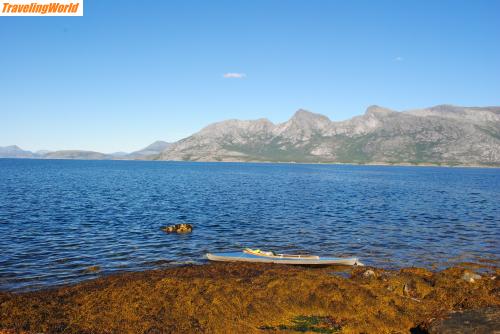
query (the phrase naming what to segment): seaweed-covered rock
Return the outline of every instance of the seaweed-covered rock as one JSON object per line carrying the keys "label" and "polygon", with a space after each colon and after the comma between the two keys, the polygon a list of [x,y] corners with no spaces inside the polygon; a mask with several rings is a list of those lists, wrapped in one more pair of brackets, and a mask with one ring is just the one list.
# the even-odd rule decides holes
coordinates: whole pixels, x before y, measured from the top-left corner
{"label": "seaweed-covered rock", "polygon": [[483,334],[500,333],[500,308],[496,307],[488,307],[486,308],[450,313],[445,319],[433,321],[428,328],[428,334]]}
{"label": "seaweed-covered rock", "polygon": [[[454,310],[477,310],[500,306],[499,282],[500,268],[492,268],[494,273],[485,271],[482,278],[473,284],[460,280],[465,268],[456,267],[428,274],[415,269],[398,271],[369,268],[377,274],[377,279],[364,279],[362,275],[366,270],[360,267],[344,268],[354,273],[351,279],[332,277],[332,267],[313,268],[284,266],[260,263],[236,263],[212,262],[205,265],[187,266],[105,275],[95,280],[37,291],[13,293],[0,290],[0,328],[13,330],[8,334],[27,332],[32,333],[260,333],[264,334],[321,333],[427,333],[432,324],[436,334],[454,326],[448,319],[439,328],[437,322]],[[487,312],[480,311],[465,319],[459,330],[449,330],[448,333],[481,333],[480,326],[496,327],[487,323],[492,319],[476,323],[476,319],[487,318]],[[409,296],[415,290],[418,301],[404,295],[404,283]],[[181,237],[187,235],[170,235],[166,237]],[[482,333],[496,333],[493,329]]]}
{"label": "seaweed-covered rock", "polygon": [[192,232],[193,228],[194,227],[190,224],[182,223],[183,224],[179,224],[168,226],[166,226],[161,228],[164,232],[169,233],[188,233]]}

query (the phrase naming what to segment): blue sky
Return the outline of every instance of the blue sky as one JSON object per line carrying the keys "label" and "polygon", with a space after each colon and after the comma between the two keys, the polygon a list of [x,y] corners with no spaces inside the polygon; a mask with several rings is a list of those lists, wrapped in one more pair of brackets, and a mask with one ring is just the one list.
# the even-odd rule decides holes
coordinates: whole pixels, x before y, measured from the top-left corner
{"label": "blue sky", "polygon": [[[85,149],[106,152],[137,150],[156,140],[174,141],[189,135],[211,122],[232,118],[251,119],[265,117],[274,122],[286,121],[299,107],[326,115],[333,120],[343,120],[362,113],[371,103],[402,110],[447,103],[468,106],[500,105],[500,1],[317,1],[313,0],[183,1],[107,1],[85,0],[85,17],[0,17],[0,146],[16,144],[26,149]],[[243,78],[224,78],[226,73],[245,74]]]}

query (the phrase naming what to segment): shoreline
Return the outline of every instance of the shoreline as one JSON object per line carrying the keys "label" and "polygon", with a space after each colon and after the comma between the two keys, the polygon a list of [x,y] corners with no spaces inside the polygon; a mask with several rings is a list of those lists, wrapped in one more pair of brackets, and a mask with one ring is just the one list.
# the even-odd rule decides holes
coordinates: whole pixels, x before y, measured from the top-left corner
{"label": "shoreline", "polygon": [[461,164],[429,163],[409,163],[402,162],[398,163],[378,162],[357,163],[355,162],[305,162],[283,161],[266,161],[258,160],[254,161],[250,160],[229,160],[225,161],[211,160],[204,161],[198,160],[167,160],[145,159],[89,159],[67,158],[36,158],[14,157],[0,157],[0,160],[35,160],[78,161],[103,161],[152,162],[181,163],[212,163],[217,164],[221,163],[238,164],[279,164],[302,165],[329,165],[352,166],[372,166],[407,167],[431,167],[454,168],[471,168],[494,169],[500,169],[500,165],[481,165],[469,164],[465,165]]}
{"label": "shoreline", "polygon": [[[435,319],[444,318],[454,311],[500,308],[500,266],[467,264],[433,272],[422,268],[404,268],[396,270],[368,267],[329,266],[316,268],[266,264],[226,263],[209,263],[201,265],[188,265],[170,268],[113,274],[71,285],[55,287],[29,292],[0,292],[0,333],[16,332],[37,333],[110,333],[294,333],[305,326],[312,332],[335,333],[374,333],[405,332],[418,329],[423,333],[435,323]],[[478,272],[481,276],[475,276],[478,268],[487,268],[488,272]]]}

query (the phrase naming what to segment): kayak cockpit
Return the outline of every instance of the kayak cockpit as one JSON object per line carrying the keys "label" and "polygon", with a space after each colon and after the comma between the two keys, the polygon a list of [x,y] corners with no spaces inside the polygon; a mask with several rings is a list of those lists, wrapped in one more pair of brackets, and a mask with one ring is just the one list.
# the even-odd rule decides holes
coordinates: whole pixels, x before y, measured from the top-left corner
{"label": "kayak cockpit", "polygon": [[259,256],[263,256],[275,258],[279,258],[284,259],[282,258],[299,259],[319,259],[320,257],[315,255],[301,254],[291,255],[293,254],[278,254],[272,251],[263,251],[259,249],[254,249],[246,248],[242,251],[245,253]]}

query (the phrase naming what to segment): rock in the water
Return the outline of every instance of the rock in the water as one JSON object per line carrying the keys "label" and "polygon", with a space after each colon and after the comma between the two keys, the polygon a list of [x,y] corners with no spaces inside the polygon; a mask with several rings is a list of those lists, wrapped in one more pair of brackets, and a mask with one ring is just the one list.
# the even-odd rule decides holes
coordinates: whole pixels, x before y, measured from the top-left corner
{"label": "rock in the water", "polygon": [[493,307],[485,308],[452,313],[444,319],[435,321],[431,323],[428,329],[428,334],[485,334],[500,333],[500,308]]}
{"label": "rock in the water", "polygon": [[163,227],[162,226],[162,230],[167,233],[188,233],[192,232],[193,228],[194,227],[190,224],[182,223],[183,224],[179,224]]}
{"label": "rock in the water", "polygon": [[476,280],[481,279],[481,276],[477,274],[472,272],[467,271],[465,271],[461,278],[466,281],[472,283],[474,283]]}
{"label": "rock in the water", "polygon": [[91,266],[84,269],[84,273],[96,273],[100,271],[101,271],[101,267],[97,265],[93,265],[95,266]]}

